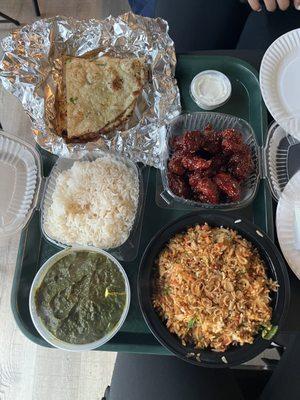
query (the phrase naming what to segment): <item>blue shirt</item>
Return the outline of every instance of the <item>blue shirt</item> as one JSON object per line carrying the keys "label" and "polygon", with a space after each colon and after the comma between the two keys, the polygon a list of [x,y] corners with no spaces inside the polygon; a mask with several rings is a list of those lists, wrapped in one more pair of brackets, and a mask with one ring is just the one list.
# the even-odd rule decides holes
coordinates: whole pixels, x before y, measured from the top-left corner
{"label": "blue shirt", "polygon": [[131,8],[134,13],[140,15],[148,17],[154,17],[155,11],[155,6],[156,0],[128,0]]}

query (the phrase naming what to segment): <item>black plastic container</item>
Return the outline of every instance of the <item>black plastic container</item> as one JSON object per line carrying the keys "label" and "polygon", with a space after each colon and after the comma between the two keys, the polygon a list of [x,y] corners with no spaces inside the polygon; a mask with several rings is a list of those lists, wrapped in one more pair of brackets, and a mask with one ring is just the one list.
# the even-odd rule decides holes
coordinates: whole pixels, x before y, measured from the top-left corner
{"label": "black plastic container", "polygon": [[264,339],[258,334],[253,344],[246,344],[242,346],[231,346],[224,352],[216,352],[209,350],[197,350],[191,346],[183,346],[177,336],[170,333],[164,323],[153,308],[151,299],[153,274],[155,266],[155,259],[161,250],[173,235],[185,230],[189,227],[207,222],[212,228],[221,226],[234,229],[239,232],[241,236],[250,241],[258,250],[267,267],[267,275],[278,282],[279,286],[278,291],[273,293],[272,302],[272,325],[278,325],[278,333],[287,313],[290,295],[290,288],[286,265],[280,253],[274,244],[260,228],[246,220],[216,211],[199,211],[187,215],[172,222],[159,231],[151,241],[145,251],[140,264],[138,279],[138,291],[139,303],[145,320],[149,328],[161,344],[179,358],[196,365],[208,367],[228,367],[238,365],[248,361],[255,357],[269,346],[271,341]]}

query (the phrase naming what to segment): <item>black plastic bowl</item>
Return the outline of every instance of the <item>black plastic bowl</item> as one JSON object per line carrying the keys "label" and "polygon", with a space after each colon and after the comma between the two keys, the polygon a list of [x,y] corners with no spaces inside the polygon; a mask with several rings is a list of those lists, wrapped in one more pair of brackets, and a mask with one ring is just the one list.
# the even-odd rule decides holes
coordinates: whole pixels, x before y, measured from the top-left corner
{"label": "black plastic bowl", "polygon": [[146,323],[158,341],[176,356],[186,361],[196,365],[208,367],[227,367],[241,364],[250,360],[260,353],[270,345],[270,340],[263,339],[259,333],[252,344],[246,344],[242,346],[231,346],[224,352],[215,352],[209,349],[197,350],[191,346],[183,346],[177,336],[169,332],[165,324],[160,318],[154,309],[151,301],[152,291],[153,274],[155,267],[155,261],[158,255],[167,242],[177,233],[181,232],[194,225],[207,223],[213,227],[223,227],[235,229],[243,237],[250,241],[258,250],[267,267],[267,275],[278,282],[280,288],[272,296],[272,325],[278,325],[279,332],[288,309],[290,293],[290,285],[285,263],[280,253],[274,244],[260,228],[246,220],[231,216],[215,211],[204,211],[192,213],[178,219],[161,229],[150,242],[145,251],[140,264],[138,279],[138,291],[139,303]]}

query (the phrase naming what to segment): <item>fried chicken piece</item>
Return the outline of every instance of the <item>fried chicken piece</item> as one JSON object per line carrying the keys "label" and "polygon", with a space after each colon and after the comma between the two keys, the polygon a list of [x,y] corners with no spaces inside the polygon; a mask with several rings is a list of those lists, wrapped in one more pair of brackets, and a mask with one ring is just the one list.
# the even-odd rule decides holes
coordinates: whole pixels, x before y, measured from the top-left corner
{"label": "fried chicken piece", "polygon": [[197,195],[197,196],[201,202],[216,204],[219,202],[219,191],[217,185],[208,177],[203,177],[202,173],[196,172],[192,174],[191,174],[189,178],[189,183],[193,190]]}
{"label": "fried chicken piece", "polygon": [[224,172],[220,172],[214,177],[214,181],[217,186],[220,190],[222,192],[227,196],[229,200],[234,201],[239,201],[241,196],[239,182],[228,173]]}
{"label": "fried chicken piece", "polygon": [[174,136],[170,141],[170,149],[175,152],[183,150],[183,136]]}
{"label": "fried chicken piece", "polygon": [[183,138],[183,144],[182,149],[186,152],[194,153],[196,152],[200,149],[202,142],[202,136],[200,131],[188,131],[184,133]]}
{"label": "fried chicken piece", "polygon": [[222,148],[221,144],[222,138],[219,132],[215,132],[212,127],[211,125],[207,125],[204,129],[202,136],[202,140],[201,149],[211,154],[215,154],[221,152]]}
{"label": "fried chicken piece", "polygon": [[223,151],[227,154],[231,154],[238,153],[243,151],[245,144],[244,146],[243,139],[241,133],[238,132],[233,129],[226,129],[220,133],[222,140],[221,144]]}
{"label": "fried chicken piece", "polygon": [[242,143],[243,140],[242,135],[241,133],[232,128],[227,128],[229,129],[224,129],[224,130],[220,132],[222,139],[232,139],[237,141],[240,143]]}
{"label": "fried chicken piece", "polygon": [[176,154],[175,152],[169,161],[168,166],[168,170],[172,173],[178,175],[184,175],[185,171],[185,169],[182,162],[183,160],[183,156],[181,153],[177,152]]}
{"label": "fried chicken piece", "polygon": [[182,159],[182,163],[183,167],[187,169],[188,171],[205,170],[209,169],[211,167],[212,161],[210,160],[206,160],[198,156],[188,155],[190,156],[183,156]]}
{"label": "fried chicken piece", "polygon": [[173,137],[170,141],[170,149],[175,152],[179,152],[177,151],[188,153],[194,153],[198,151],[202,142],[202,136],[200,131],[187,131],[181,136],[177,136]]}
{"label": "fried chicken piece", "polygon": [[228,162],[228,157],[223,154],[217,154],[211,158],[211,169],[213,173],[218,173],[219,171],[226,170]]}
{"label": "fried chicken piece", "polygon": [[191,191],[189,186],[187,182],[186,183],[183,177],[169,172],[167,175],[170,190],[176,195],[180,197],[189,198],[191,197]]}
{"label": "fried chicken piece", "polygon": [[250,176],[250,175],[254,170],[254,164],[249,146],[245,145],[245,149],[246,150],[241,153],[234,153],[230,159],[228,166],[228,170],[235,178],[239,180],[243,180]]}

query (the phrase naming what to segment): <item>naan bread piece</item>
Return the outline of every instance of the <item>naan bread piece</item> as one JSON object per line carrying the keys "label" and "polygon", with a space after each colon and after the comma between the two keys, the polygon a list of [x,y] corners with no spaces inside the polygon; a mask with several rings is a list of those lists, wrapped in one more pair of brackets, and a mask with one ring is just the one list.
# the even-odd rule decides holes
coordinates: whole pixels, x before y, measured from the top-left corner
{"label": "naan bread piece", "polygon": [[55,103],[56,115],[56,133],[60,136],[62,136],[67,130],[67,107],[66,96],[63,96],[62,98],[57,95]]}
{"label": "naan bread piece", "polygon": [[105,56],[96,60],[92,60],[81,58],[72,58],[66,61],[66,83],[67,105],[67,135],[69,139],[93,136],[98,133],[104,133],[108,132],[124,123],[128,119],[132,113],[138,98],[146,81],[147,76],[144,59],[136,59],[128,58],[122,59]]}
{"label": "naan bread piece", "polygon": [[101,131],[104,133],[110,132],[110,131],[119,126],[122,125],[129,119],[133,112],[136,104],[136,100],[134,100],[130,106],[121,114],[114,120],[110,122],[106,125],[104,127]]}
{"label": "naan bread piece", "polygon": [[98,140],[101,135],[102,134],[111,132],[116,128],[123,130],[122,129],[127,121],[130,117],[134,109],[134,106],[131,106],[121,115],[114,121],[106,125],[100,132],[92,133],[88,133],[81,136],[80,137],[66,138],[65,139],[67,143],[85,143],[89,141],[93,141]]}
{"label": "naan bread piece", "polygon": [[67,129],[67,104],[65,74],[66,76],[65,69],[66,57],[63,57],[62,62],[62,72],[58,79],[56,77],[57,83],[57,89],[55,99],[55,104],[54,104],[56,115],[55,124],[55,128],[57,135],[61,136],[66,133]]}

